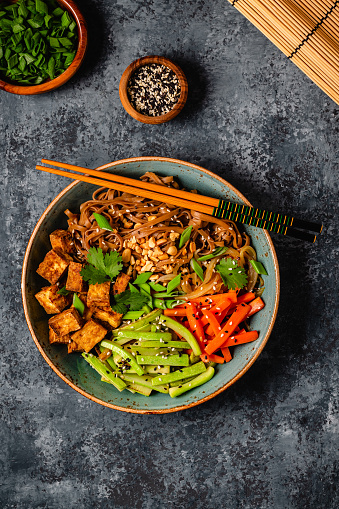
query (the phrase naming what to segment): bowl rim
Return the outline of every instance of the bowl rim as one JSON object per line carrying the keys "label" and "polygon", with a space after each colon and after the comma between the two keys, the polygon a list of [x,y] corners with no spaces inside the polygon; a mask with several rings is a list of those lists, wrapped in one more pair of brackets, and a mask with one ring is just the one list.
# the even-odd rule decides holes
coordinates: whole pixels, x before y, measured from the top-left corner
{"label": "bowl rim", "polygon": [[49,81],[44,82],[38,85],[30,85],[28,86],[16,84],[15,82],[6,81],[0,78],[0,89],[13,94],[22,95],[38,95],[55,89],[61,86],[71,79],[78,70],[84,59],[87,47],[88,38],[87,37],[87,27],[85,19],[76,3],[72,0],[57,0],[58,3],[71,12],[72,15],[77,24],[78,30],[78,49],[72,62],[66,70],[59,76]]}
{"label": "bowl rim", "polygon": [[[267,342],[271,333],[276,319],[280,295],[280,275],[277,257],[273,243],[267,230],[263,230],[271,252],[276,276],[275,297],[274,309],[270,321],[269,327],[261,344],[255,354],[241,371],[219,389],[201,399],[185,405],[179,405],[172,408],[147,410],[124,407],[103,401],[95,396],[89,394],[64,376],[48,357],[40,343],[34,331],[28,312],[26,290],[26,277],[29,258],[33,243],[42,223],[49,212],[60,199],[71,189],[75,186],[82,184],[78,180],[69,185],[55,197],[45,210],[38,221],[31,235],[25,252],[22,270],[21,283],[21,290],[24,313],[28,327],[36,346],[44,359],[57,375],[72,388],[87,398],[105,407],[130,413],[141,414],[158,414],[171,413],[191,408],[205,402],[223,392],[232,385],[245,374],[258,358]],[[123,159],[102,165],[96,168],[99,171],[114,167],[123,164],[146,161],[164,161],[187,166],[203,173],[217,180],[230,189],[242,200],[251,207],[251,204],[239,191],[226,180],[210,171],[202,167],[189,162],[177,159],[157,156],[142,156]]]}
{"label": "bowl rim", "polygon": [[[161,124],[169,121],[179,114],[183,108],[186,102],[188,94],[188,85],[186,76],[178,64],[165,57],[156,55],[151,55],[139,58],[130,63],[123,73],[119,83],[119,97],[124,108],[129,115],[140,122],[148,124]],[[156,64],[163,65],[171,69],[176,75],[178,77],[181,89],[180,95],[178,101],[168,113],[152,117],[143,114],[134,109],[130,102],[127,91],[128,83],[133,73],[139,68],[149,64]]]}

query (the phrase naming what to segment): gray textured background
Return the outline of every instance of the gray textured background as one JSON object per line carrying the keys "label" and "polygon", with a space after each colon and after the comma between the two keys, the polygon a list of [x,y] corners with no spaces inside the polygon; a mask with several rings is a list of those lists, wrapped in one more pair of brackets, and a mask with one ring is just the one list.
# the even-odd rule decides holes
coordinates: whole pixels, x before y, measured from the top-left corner
{"label": "gray textured background", "polygon": [[[85,508],[172,509],[337,508],[339,503],[336,491],[338,434],[337,392],[338,354],[335,343],[338,336],[338,246],[335,234],[338,209],[338,152],[339,108],[238,12],[225,0],[78,0],[89,23],[91,40],[86,62],[77,76],[57,91],[42,96],[22,97],[0,92],[1,244],[1,440],[0,459],[2,483],[0,499],[1,508]],[[21,304],[20,275],[25,248],[34,226],[47,205],[66,184],[64,178],[37,173],[33,168],[42,156],[94,167],[116,159],[142,155],[170,156],[199,164],[226,178],[258,206],[294,213],[303,218],[314,217],[324,221],[325,230],[314,245],[274,236],[281,270],[281,302],[275,329],[261,357],[243,378],[226,392],[203,405],[181,413],[158,416],[136,416],[98,406],[69,388],[44,362],[28,332]],[[189,80],[190,94],[186,109],[174,120],[162,126],[141,125],[123,111],[118,94],[119,79],[126,66],[137,57],[157,53],[171,58],[181,65]]]}

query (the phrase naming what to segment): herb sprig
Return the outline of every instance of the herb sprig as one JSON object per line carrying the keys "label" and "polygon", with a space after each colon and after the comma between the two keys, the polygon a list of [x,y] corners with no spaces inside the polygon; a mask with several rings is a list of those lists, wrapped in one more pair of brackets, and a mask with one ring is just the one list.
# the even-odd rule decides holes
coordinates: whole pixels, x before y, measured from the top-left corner
{"label": "herb sprig", "polygon": [[100,284],[108,281],[112,281],[121,271],[123,267],[122,258],[120,254],[116,251],[109,252],[104,255],[101,248],[90,247],[87,256],[88,265],[82,268],[81,275],[85,281],[87,281],[91,284]]}
{"label": "herb sprig", "polygon": [[236,261],[229,257],[228,257],[221,260],[219,264],[215,266],[216,271],[220,274],[224,283],[228,288],[233,290],[237,289],[241,289],[245,287],[247,283],[248,279],[244,268],[240,267]]}

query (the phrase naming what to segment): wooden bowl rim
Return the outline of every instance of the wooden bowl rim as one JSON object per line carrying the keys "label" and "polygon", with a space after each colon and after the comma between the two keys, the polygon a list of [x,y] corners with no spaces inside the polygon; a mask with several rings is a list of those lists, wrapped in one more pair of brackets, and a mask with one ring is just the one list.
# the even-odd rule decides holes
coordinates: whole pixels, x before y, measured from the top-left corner
{"label": "wooden bowl rim", "polygon": [[[159,414],[172,413],[194,407],[211,399],[227,389],[243,376],[248,369],[252,366],[259,356],[267,342],[271,333],[276,319],[280,295],[280,277],[278,261],[274,246],[270,236],[267,230],[263,230],[272,255],[276,275],[275,300],[274,308],[269,327],[259,349],[258,349],[253,357],[239,373],[223,386],[219,389],[199,400],[186,405],[179,405],[175,407],[166,409],[141,410],[133,408],[123,407],[106,402],[96,397],[91,395],[77,386],[71,381],[67,379],[48,357],[35,334],[29,315],[28,311],[26,291],[26,278],[28,262],[33,243],[42,223],[49,212],[60,199],[71,189],[82,183],[75,181],[69,185],[60,193],[56,197],[48,206],[43,213],[37,223],[31,235],[25,252],[22,270],[21,285],[21,289],[24,312],[28,328],[37,347],[44,359],[58,376],[71,387],[82,395],[91,400],[106,407],[130,413],[143,414]],[[217,180],[230,189],[242,200],[248,205],[252,206],[250,202],[233,186],[229,182],[210,171],[200,166],[174,158],[145,156],[124,159],[105,164],[95,168],[98,170],[103,170],[116,166],[130,163],[148,161],[164,161],[186,166],[197,170]]]}
{"label": "wooden bowl rim", "polygon": [[83,61],[87,47],[87,28],[85,19],[80,10],[73,0],[57,0],[57,2],[70,11],[77,24],[78,30],[78,48],[73,61],[67,69],[58,77],[52,80],[44,82],[38,85],[32,85],[26,86],[22,85],[18,85],[13,82],[7,82],[0,78],[0,90],[19,95],[32,95],[41,94],[55,89],[66,83],[76,73]]}
{"label": "wooden bowl rim", "polygon": [[[119,87],[119,94],[121,102],[124,108],[130,116],[143,123],[152,124],[159,124],[167,122],[179,114],[183,108],[186,102],[188,94],[188,85],[186,77],[180,66],[171,60],[165,57],[154,55],[149,55],[135,60],[126,68],[120,80]],[[179,80],[181,91],[178,102],[174,106],[168,113],[152,117],[142,114],[133,108],[129,100],[127,90],[128,83],[133,73],[139,68],[151,64],[161,64],[171,69],[177,76]]]}

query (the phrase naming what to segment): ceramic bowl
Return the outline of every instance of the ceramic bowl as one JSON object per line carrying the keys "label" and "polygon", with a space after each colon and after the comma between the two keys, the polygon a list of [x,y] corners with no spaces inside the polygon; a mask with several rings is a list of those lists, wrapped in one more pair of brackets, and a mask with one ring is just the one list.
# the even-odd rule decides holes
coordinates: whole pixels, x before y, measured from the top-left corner
{"label": "ceramic bowl", "polygon": [[65,84],[76,73],[83,61],[87,46],[87,29],[85,20],[79,9],[73,0],[56,0],[62,8],[67,9],[76,22],[78,29],[78,49],[73,61],[67,69],[59,76],[52,80],[48,80],[38,85],[19,85],[14,82],[5,81],[0,75],[0,89],[14,94],[23,95],[36,95],[51,91]]}
{"label": "ceramic bowl", "polygon": [[[147,56],[136,60],[129,65],[124,72],[121,78],[119,86],[119,94],[121,102],[127,113],[140,122],[148,124],[161,124],[167,122],[177,116],[183,108],[186,102],[188,93],[188,87],[187,80],[183,72],[179,66],[167,58],[159,56]],[[179,100],[169,112],[163,115],[155,116],[147,116],[137,111],[132,105],[129,98],[127,89],[131,77],[136,70],[146,65],[150,65],[153,64],[159,64],[169,68],[175,73],[179,81],[181,89]]]}
{"label": "ceramic bowl", "polygon": [[[48,335],[47,315],[34,296],[47,282],[36,274],[36,269],[50,248],[49,234],[57,228],[68,228],[64,210],[69,209],[77,213],[81,203],[91,198],[96,186],[81,182],[74,182],[61,192],[47,208],[38,222],[32,234],[25,254],[22,275],[22,295],[25,314],[29,329],[36,345],[47,363],[68,385],[91,400],[111,408],[134,413],[166,413],[186,409],[204,402],[225,390],[235,382],[246,372],[259,356],[269,338],[276,317],[279,298],[280,284],[277,258],[270,236],[266,231],[245,225],[246,232],[250,235],[259,260],[263,261],[268,274],[265,278],[265,289],[264,294],[265,308],[251,318],[251,326],[260,332],[258,340],[252,343],[237,346],[234,351],[234,357],[231,362],[217,366],[215,376],[206,384],[173,399],[168,395],[159,393],[146,397],[126,391],[120,392],[110,385],[101,382],[100,377],[82,358],[80,354],[68,354],[64,345],[49,344]],[[112,162],[97,169],[138,178],[147,171],[153,171],[160,175],[172,175],[178,177],[182,185],[189,189],[197,189],[204,194],[250,205],[245,197],[230,184],[221,178],[198,166],[180,160],[156,157],[141,157]]]}

